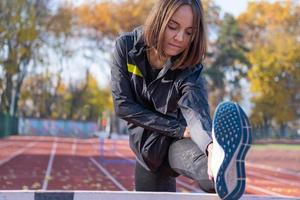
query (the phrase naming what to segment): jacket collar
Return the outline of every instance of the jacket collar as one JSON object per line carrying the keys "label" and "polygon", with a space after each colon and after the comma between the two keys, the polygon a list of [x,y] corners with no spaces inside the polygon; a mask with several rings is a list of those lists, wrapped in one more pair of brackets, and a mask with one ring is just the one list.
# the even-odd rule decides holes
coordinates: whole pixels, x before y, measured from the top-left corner
{"label": "jacket collar", "polygon": [[133,40],[134,38],[133,44],[133,48],[128,52],[131,57],[137,57],[142,54],[144,50],[146,47],[146,45],[143,38],[143,28],[141,25],[133,30]]}
{"label": "jacket collar", "polygon": [[[143,38],[143,32],[144,30],[142,26],[139,26],[133,30],[133,47],[128,53],[131,58],[135,61],[139,68],[139,63],[143,62],[145,58],[145,55],[146,45]],[[172,67],[174,62],[176,58],[174,57],[175,58],[171,57],[173,58],[169,58],[164,65],[157,78],[158,79],[164,76],[168,70]],[[140,69],[142,72],[143,74],[144,69]]]}

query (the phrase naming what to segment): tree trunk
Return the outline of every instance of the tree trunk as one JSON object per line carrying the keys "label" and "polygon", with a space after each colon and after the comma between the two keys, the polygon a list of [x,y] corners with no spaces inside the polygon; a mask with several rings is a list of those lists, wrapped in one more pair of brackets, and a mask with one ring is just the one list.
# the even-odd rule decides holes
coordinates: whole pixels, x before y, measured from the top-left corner
{"label": "tree trunk", "polygon": [[264,126],[263,131],[264,129],[263,134],[263,135],[268,138],[271,136],[270,131],[270,119],[266,116],[264,116],[263,119],[264,119],[264,123],[263,128]]}
{"label": "tree trunk", "polygon": [[4,89],[3,96],[2,94],[1,106],[1,110],[5,113],[9,113],[10,109],[10,107],[12,96],[13,83],[12,82],[12,75],[8,73],[6,73],[5,77],[6,87]]}
{"label": "tree trunk", "polygon": [[287,125],[285,123],[281,123],[280,126],[280,137],[282,138],[283,136],[283,138],[287,136],[287,130],[286,132]]}

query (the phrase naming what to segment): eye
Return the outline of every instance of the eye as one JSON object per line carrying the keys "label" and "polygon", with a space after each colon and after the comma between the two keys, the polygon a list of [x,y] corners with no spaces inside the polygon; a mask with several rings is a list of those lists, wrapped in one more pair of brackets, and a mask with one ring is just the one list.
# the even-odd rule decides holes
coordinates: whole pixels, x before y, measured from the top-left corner
{"label": "eye", "polygon": [[172,30],[176,30],[177,27],[173,25],[172,27],[172,25],[168,25],[168,28]]}
{"label": "eye", "polygon": [[171,28],[169,29],[174,30],[178,28],[178,25],[175,23],[171,21],[168,23],[168,28]]}
{"label": "eye", "polygon": [[187,35],[190,36],[192,35],[192,32],[186,32]]}

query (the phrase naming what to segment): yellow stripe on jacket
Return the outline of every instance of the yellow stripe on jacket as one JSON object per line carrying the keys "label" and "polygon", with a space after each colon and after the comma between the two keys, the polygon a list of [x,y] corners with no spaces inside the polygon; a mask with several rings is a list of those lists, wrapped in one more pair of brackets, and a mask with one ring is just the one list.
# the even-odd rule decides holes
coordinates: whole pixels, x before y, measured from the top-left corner
{"label": "yellow stripe on jacket", "polygon": [[136,65],[131,64],[127,63],[128,72],[134,73],[133,74],[138,76],[143,77],[141,72]]}

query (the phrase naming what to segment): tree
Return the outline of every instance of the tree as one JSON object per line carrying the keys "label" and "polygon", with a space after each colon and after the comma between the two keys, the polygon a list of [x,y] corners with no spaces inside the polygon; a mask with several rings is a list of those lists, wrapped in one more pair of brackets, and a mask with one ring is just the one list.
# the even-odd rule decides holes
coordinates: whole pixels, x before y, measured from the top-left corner
{"label": "tree", "polygon": [[77,17],[76,21],[79,26],[87,28],[96,31],[98,34],[98,39],[102,40],[103,39],[108,37],[110,38],[114,38],[122,32],[131,31],[135,27],[139,25],[143,24],[144,21],[153,4],[154,0],[145,1],[139,0],[125,0],[127,1],[114,2],[110,2],[106,1],[92,4],[92,5],[87,3],[80,6],[75,9],[75,14]]}
{"label": "tree", "polygon": [[94,120],[98,119],[99,113],[103,113],[105,111],[112,112],[113,108],[112,103],[112,98],[111,93],[109,89],[100,89],[95,78],[90,74],[89,75],[88,82],[88,86],[86,91],[83,95],[83,97],[85,104],[83,107],[84,108],[83,112],[87,118],[85,119]]}
{"label": "tree", "polygon": [[34,67],[39,63],[45,62],[46,57],[42,55],[41,47],[44,45],[58,45],[60,41],[54,39],[64,37],[63,33],[67,33],[69,30],[69,22],[70,18],[67,11],[63,9],[58,9],[57,13],[53,14],[50,1],[42,0],[2,0],[0,4],[1,21],[0,22],[0,66],[3,73],[1,78],[3,83],[2,86],[3,90],[0,97],[1,99],[0,111],[8,113],[14,116],[18,110],[18,103],[20,92],[24,79],[28,74],[29,67]]}
{"label": "tree", "polygon": [[[269,38],[268,44],[257,45],[255,50],[254,50],[248,54],[249,59],[253,66],[249,72],[249,76],[251,83],[251,89],[257,95],[252,99],[255,104],[254,112],[259,112],[264,120],[263,121],[264,127],[265,125],[267,130],[271,120],[274,119],[281,127],[284,135],[284,125],[291,121],[298,119],[295,112],[300,104],[295,102],[295,95],[299,94],[300,90],[300,45],[297,45],[297,39],[288,35],[279,34]],[[283,41],[282,38],[286,38]]]}
{"label": "tree", "polygon": [[[215,97],[213,104],[217,105],[221,101],[223,100],[225,96],[230,96],[232,100],[238,101],[242,99],[240,84],[240,79],[245,77],[245,70],[249,64],[245,55],[246,49],[242,42],[243,34],[239,28],[237,22],[233,16],[229,14],[225,14],[224,18],[222,20],[218,29],[218,38],[214,44],[213,49],[211,56],[213,59],[210,68],[206,72],[209,76],[213,87],[210,88],[210,91],[212,91]],[[231,89],[227,94],[226,87],[231,87]],[[230,74],[231,76],[229,80],[226,76]]]}
{"label": "tree", "polygon": [[22,86],[21,93],[21,97],[19,103],[19,108],[20,106],[19,112],[21,116],[26,117],[31,117],[54,118],[63,118],[66,111],[67,111],[65,107],[66,103],[65,94],[67,93],[67,89],[65,85],[62,81],[60,74],[55,74],[48,72],[42,74],[34,74],[26,78]]}
{"label": "tree", "polygon": [[36,74],[29,76],[26,78],[22,87],[21,97],[19,103],[20,108],[19,112],[24,117],[37,117],[55,119],[91,120],[96,121],[100,113],[107,111],[112,111],[112,98],[109,90],[99,88],[96,80],[87,70],[85,80],[74,82],[67,87],[63,81],[60,74],[54,74],[49,72],[40,74]]}
{"label": "tree", "polygon": [[73,85],[69,85],[68,96],[66,100],[68,109],[67,116],[68,119],[81,120],[91,120],[96,121],[100,113],[107,111],[112,111],[112,98],[110,92],[110,90],[100,89],[95,78],[94,78],[87,69],[86,74],[86,78],[82,81]]}
{"label": "tree", "polygon": [[241,28],[246,32],[245,43],[250,50],[247,56],[252,66],[248,74],[251,84],[251,89],[255,95],[252,100],[254,104],[254,108],[252,118],[253,123],[257,126],[261,126],[267,134],[273,122],[279,125],[283,135],[285,135],[285,128],[289,122],[298,119],[295,112],[300,103],[296,97],[300,92],[300,64],[300,47],[299,40],[300,30],[298,25],[300,14],[300,5],[293,1],[285,1],[273,3],[261,2],[257,3],[253,2],[248,5],[247,11],[238,18]]}
{"label": "tree", "polygon": [[248,3],[247,11],[238,16],[238,21],[241,29],[245,35],[244,40],[244,44],[246,44],[249,49],[254,49],[255,44],[263,42],[267,38],[273,33],[286,33],[292,35],[299,34],[300,27],[298,23],[300,15],[300,10],[299,12],[300,4],[295,0],[284,0],[272,3],[266,2],[268,1],[252,2]]}

